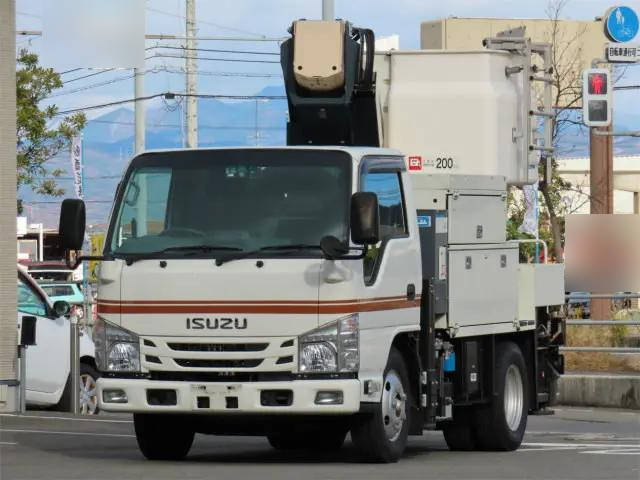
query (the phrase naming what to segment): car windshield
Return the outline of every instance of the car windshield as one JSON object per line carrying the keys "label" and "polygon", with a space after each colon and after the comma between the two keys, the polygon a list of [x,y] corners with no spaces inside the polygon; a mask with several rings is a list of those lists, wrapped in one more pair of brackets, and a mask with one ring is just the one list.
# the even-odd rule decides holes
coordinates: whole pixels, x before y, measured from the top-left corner
{"label": "car windshield", "polygon": [[76,295],[75,294],[73,287],[69,285],[41,285],[41,287],[46,293],[49,297],[70,296]]}
{"label": "car windshield", "polygon": [[[115,255],[164,253],[179,256],[216,255],[223,251],[251,251],[267,247],[293,245],[319,245],[322,236],[333,235],[346,243],[348,236],[348,214],[351,173],[351,157],[342,151],[274,150],[234,150],[170,152],[145,154],[132,162],[115,209],[117,215],[111,225],[109,244],[110,252]],[[279,255],[277,248],[268,254]]]}

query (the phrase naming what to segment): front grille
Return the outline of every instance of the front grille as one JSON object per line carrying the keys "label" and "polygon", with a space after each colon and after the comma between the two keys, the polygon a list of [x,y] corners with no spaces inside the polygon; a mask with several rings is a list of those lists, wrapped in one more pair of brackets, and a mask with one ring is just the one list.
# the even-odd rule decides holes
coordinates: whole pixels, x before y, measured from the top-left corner
{"label": "front grille", "polygon": [[236,360],[232,359],[221,359],[217,360],[207,359],[173,359],[180,367],[195,368],[253,368],[257,367],[262,363],[263,359],[240,359]]}
{"label": "front grille", "polygon": [[268,347],[269,343],[177,343],[173,342],[167,344],[170,349],[176,351],[207,352],[254,352],[263,351]]}
{"label": "front grille", "polygon": [[143,369],[150,371],[173,371],[187,372],[219,371],[223,373],[258,371],[272,372],[279,371],[284,372],[292,370],[297,362],[297,351],[295,339],[278,337],[212,337],[157,337],[143,338],[141,344],[141,357]]}

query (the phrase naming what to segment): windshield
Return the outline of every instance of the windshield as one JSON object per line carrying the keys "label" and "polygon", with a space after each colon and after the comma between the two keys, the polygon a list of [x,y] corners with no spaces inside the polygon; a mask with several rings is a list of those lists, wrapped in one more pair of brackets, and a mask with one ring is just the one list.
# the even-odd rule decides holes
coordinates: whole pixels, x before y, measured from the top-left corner
{"label": "windshield", "polygon": [[[319,245],[322,236],[333,235],[346,243],[348,236],[348,212],[351,177],[350,156],[344,152],[279,150],[188,151],[146,154],[134,161],[115,209],[117,215],[111,226],[109,245],[112,254],[145,254],[168,250],[175,256],[205,254],[216,256],[221,250],[249,251],[276,245]],[[196,253],[188,247],[201,250]]]}
{"label": "windshield", "polygon": [[41,287],[49,297],[70,296],[76,295],[75,294],[73,287],[69,285],[41,285]]}

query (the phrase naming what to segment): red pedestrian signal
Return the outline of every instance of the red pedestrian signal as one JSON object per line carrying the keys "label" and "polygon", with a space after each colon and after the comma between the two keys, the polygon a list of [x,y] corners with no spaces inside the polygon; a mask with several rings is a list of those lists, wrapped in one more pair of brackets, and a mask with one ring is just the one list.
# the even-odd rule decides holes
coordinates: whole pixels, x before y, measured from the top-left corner
{"label": "red pedestrian signal", "polygon": [[583,120],[584,124],[590,127],[604,127],[611,124],[612,110],[612,89],[609,88],[610,80],[610,70],[602,68],[594,68],[583,71]]}
{"label": "red pedestrian signal", "polygon": [[588,75],[589,94],[602,95],[606,95],[608,87],[607,82],[607,75],[599,73],[592,73]]}

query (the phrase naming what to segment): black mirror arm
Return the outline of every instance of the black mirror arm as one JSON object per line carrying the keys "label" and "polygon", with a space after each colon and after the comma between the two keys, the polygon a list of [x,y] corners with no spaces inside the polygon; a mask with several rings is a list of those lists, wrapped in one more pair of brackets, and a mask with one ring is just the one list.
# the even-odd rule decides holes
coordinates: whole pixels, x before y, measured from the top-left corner
{"label": "black mirror arm", "polygon": [[330,256],[325,254],[327,259],[332,260],[359,260],[363,259],[366,255],[368,251],[368,246],[366,245],[362,247],[349,247],[349,250],[361,250],[361,253],[354,255]]}
{"label": "black mirror arm", "polygon": [[70,253],[72,251],[65,251],[65,261],[66,265],[69,269],[74,270],[84,261],[104,261],[106,257],[102,256],[78,256],[72,261]]}

